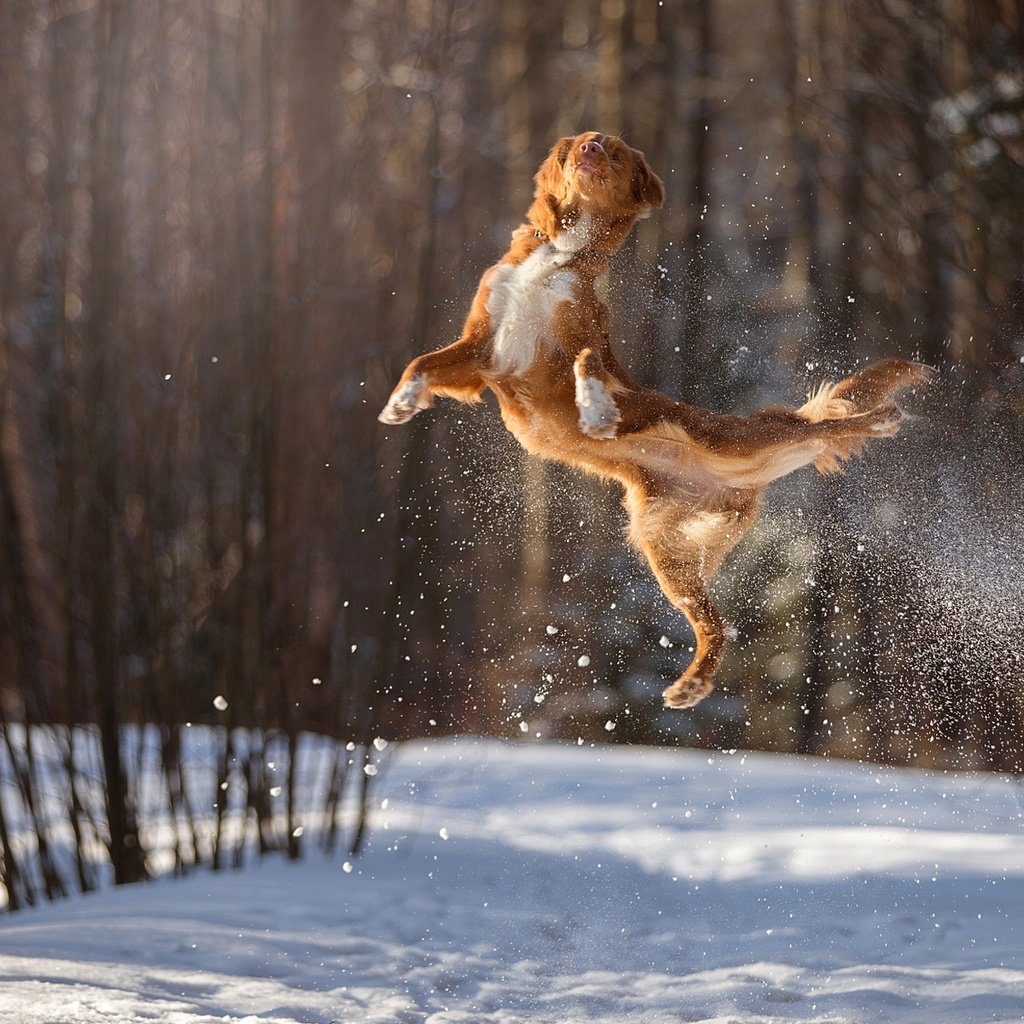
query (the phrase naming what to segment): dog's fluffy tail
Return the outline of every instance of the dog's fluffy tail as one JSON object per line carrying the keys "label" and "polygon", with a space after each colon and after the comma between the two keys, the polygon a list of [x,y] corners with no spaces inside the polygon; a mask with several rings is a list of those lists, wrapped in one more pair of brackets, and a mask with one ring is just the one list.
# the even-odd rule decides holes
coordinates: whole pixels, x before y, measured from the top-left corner
{"label": "dog's fluffy tail", "polygon": [[854,434],[830,445],[814,463],[819,471],[826,474],[839,472],[843,461],[857,454],[870,436],[887,436],[896,433],[902,413],[893,401],[901,391],[926,384],[934,372],[926,365],[904,360],[891,359],[878,362],[836,384],[826,381],[810,394],[807,402],[796,411],[798,415],[812,423],[859,416],[892,406],[892,429],[876,422],[861,435]]}
{"label": "dog's fluffy tail", "polygon": [[933,375],[932,369],[920,363],[891,359],[878,362],[836,384],[826,380],[809,397],[808,401],[797,410],[798,415],[810,422],[820,422],[827,419],[841,419],[871,411],[890,401],[901,391],[925,384]]}
{"label": "dog's fluffy tail", "polygon": [[893,400],[900,392],[926,384],[934,375],[934,371],[925,364],[903,360],[891,359],[875,363],[864,370],[841,381],[835,388],[834,397],[852,404],[856,413],[867,412]]}

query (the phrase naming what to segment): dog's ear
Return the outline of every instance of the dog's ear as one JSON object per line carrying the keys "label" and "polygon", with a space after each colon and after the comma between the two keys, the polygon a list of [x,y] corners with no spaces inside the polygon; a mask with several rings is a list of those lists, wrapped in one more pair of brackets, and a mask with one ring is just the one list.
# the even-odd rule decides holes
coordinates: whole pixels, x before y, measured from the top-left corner
{"label": "dog's ear", "polygon": [[574,140],[570,137],[563,137],[554,146],[539,168],[535,177],[536,187],[535,195],[539,197],[543,192],[561,197],[565,192],[566,187],[564,173],[565,164]]}
{"label": "dog's ear", "polygon": [[660,208],[664,205],[665,194],[663,182],[653,171],[642,153],[637,150],[633,150],[635,165],[633,181],[634,198],[640,203],[645,204],[648,208],[648,214],[650,208]]}
{"label": "dog's ear", "polygon": [[540,166],[535,176],[536,185],[534,202],[528,212],[528,218],[533,226],[552,239],[558,233],[558,207],[566,196],[565,164],[574,141],[572,137],[564,137],[557,142]]}

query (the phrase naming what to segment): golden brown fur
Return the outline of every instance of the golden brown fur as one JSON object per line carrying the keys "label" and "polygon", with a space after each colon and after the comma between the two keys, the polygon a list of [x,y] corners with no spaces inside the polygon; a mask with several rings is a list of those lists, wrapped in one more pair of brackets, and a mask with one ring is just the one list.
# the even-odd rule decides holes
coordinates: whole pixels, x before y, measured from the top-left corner
{"label": "golden brown fur", "polygon": [[929,372],[919,364],[894,359],[880,362],[837,384],[824,384],[801,408],[774,407],[745,418],[719,414],[677,402],[630,379],[609,346],[609,314],[594,285],[636,221],[663,204],[664,188],[641,154],[617,138],[592,132],[559,140],[537,173],[535,199],[504,257],[483,276],[461,336],[449,346],[411,361],[379,418],[389,425],[406,421],[441,395],[473,403],[487,387],[496,395],[505,424],[527,450],[618,482],[624,488],[630,541],[645,557],[667,597],[689,620],[696,635],[696,654],[683,675],[663,692],[668,707],[690,707],[709,693],[727,641],[724,624],[706,588],[725,556],[756,521],[764,488],[772,481],[808,463],[826,473],[835,472],[871,438],[894,435],[902,415],[892,400],[900,390],[924,383]]}

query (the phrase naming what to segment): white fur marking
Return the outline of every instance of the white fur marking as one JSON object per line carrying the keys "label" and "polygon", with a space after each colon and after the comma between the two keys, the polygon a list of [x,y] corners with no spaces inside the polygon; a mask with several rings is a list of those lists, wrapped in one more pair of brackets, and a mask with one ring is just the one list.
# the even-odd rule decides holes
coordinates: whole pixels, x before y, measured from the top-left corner
{"label": "white fur marking", "polygon": [[424,389],[424,381],[422,376],[417,374],[412,377],[402,386],[394,397],[393,401],[397,404],[416,406]]}
{"label": "white fur marking", "polygon": [[895,409],[887,419],[872,424],[870,428],[872,432],[888,436],[894,436],[898,431],[903,415],[901,410]]}
{"label": "white fur marking", "polygon": [[707,543],[728,524],[733,521],[735,517],[729,513],[700,511],[681,521],[677,528],[686,540],[701,543]]}
{"label": "white fur marking", "polygon": [[593,244],[595,234],[592,215],[585,212],[574,224],[569,225],[563,224],[562,229],[552,241],[559,254],[558,258],[562,263],[566,262],[579,252]]}
{"label": "white fur marking", "polygon": [[576,274],[560,268],[565,261],[551,243],[544,243],[519,265],[501,264],[495,270],[491,280],[487,309],[494,327],[493,368],[500,373],[525,373],[536,358],[539,343],[550,336],[555,311],[562,302],[573,301]]}
{"label": "white fur marking", "polygon": [[616,404],[605,388],[603,382],[596,378],[577,375],[575,392],[576,402],[579,412],[579,426],[583,433],[591,437],[601,439],[610,439],[616,437],[616,428],[621,417]]}
{"label": "white fur marking", "polygon": [[422,375],[414,375],[392,395],[379,417],[382,422],[393,424],[403,423],[410,419],[415,413],[428,406],[429,393],[424,397],[427,390],[426,384]]}

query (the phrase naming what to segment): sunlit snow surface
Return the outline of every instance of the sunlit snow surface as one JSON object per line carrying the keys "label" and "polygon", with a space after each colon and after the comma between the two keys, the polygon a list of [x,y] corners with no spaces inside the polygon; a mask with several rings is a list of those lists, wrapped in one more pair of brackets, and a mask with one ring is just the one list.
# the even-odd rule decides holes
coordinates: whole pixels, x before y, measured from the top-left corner
{"label": "sunlit snow surface", "polygon": [[348,870],[311,850],[299,866],[272,860],[247,869],[106,892],[11,916],[0,927],[0,1022],[75,1022],[420,1022],[715,1022],[824,1021],[857,1024],[961,1024],[1024,1020],[1024,794],[1017,782],[989,776],[946,776],[758,754],[524,745],[465,740],[405,745],[379,777],[374,831],[368,852]]}

